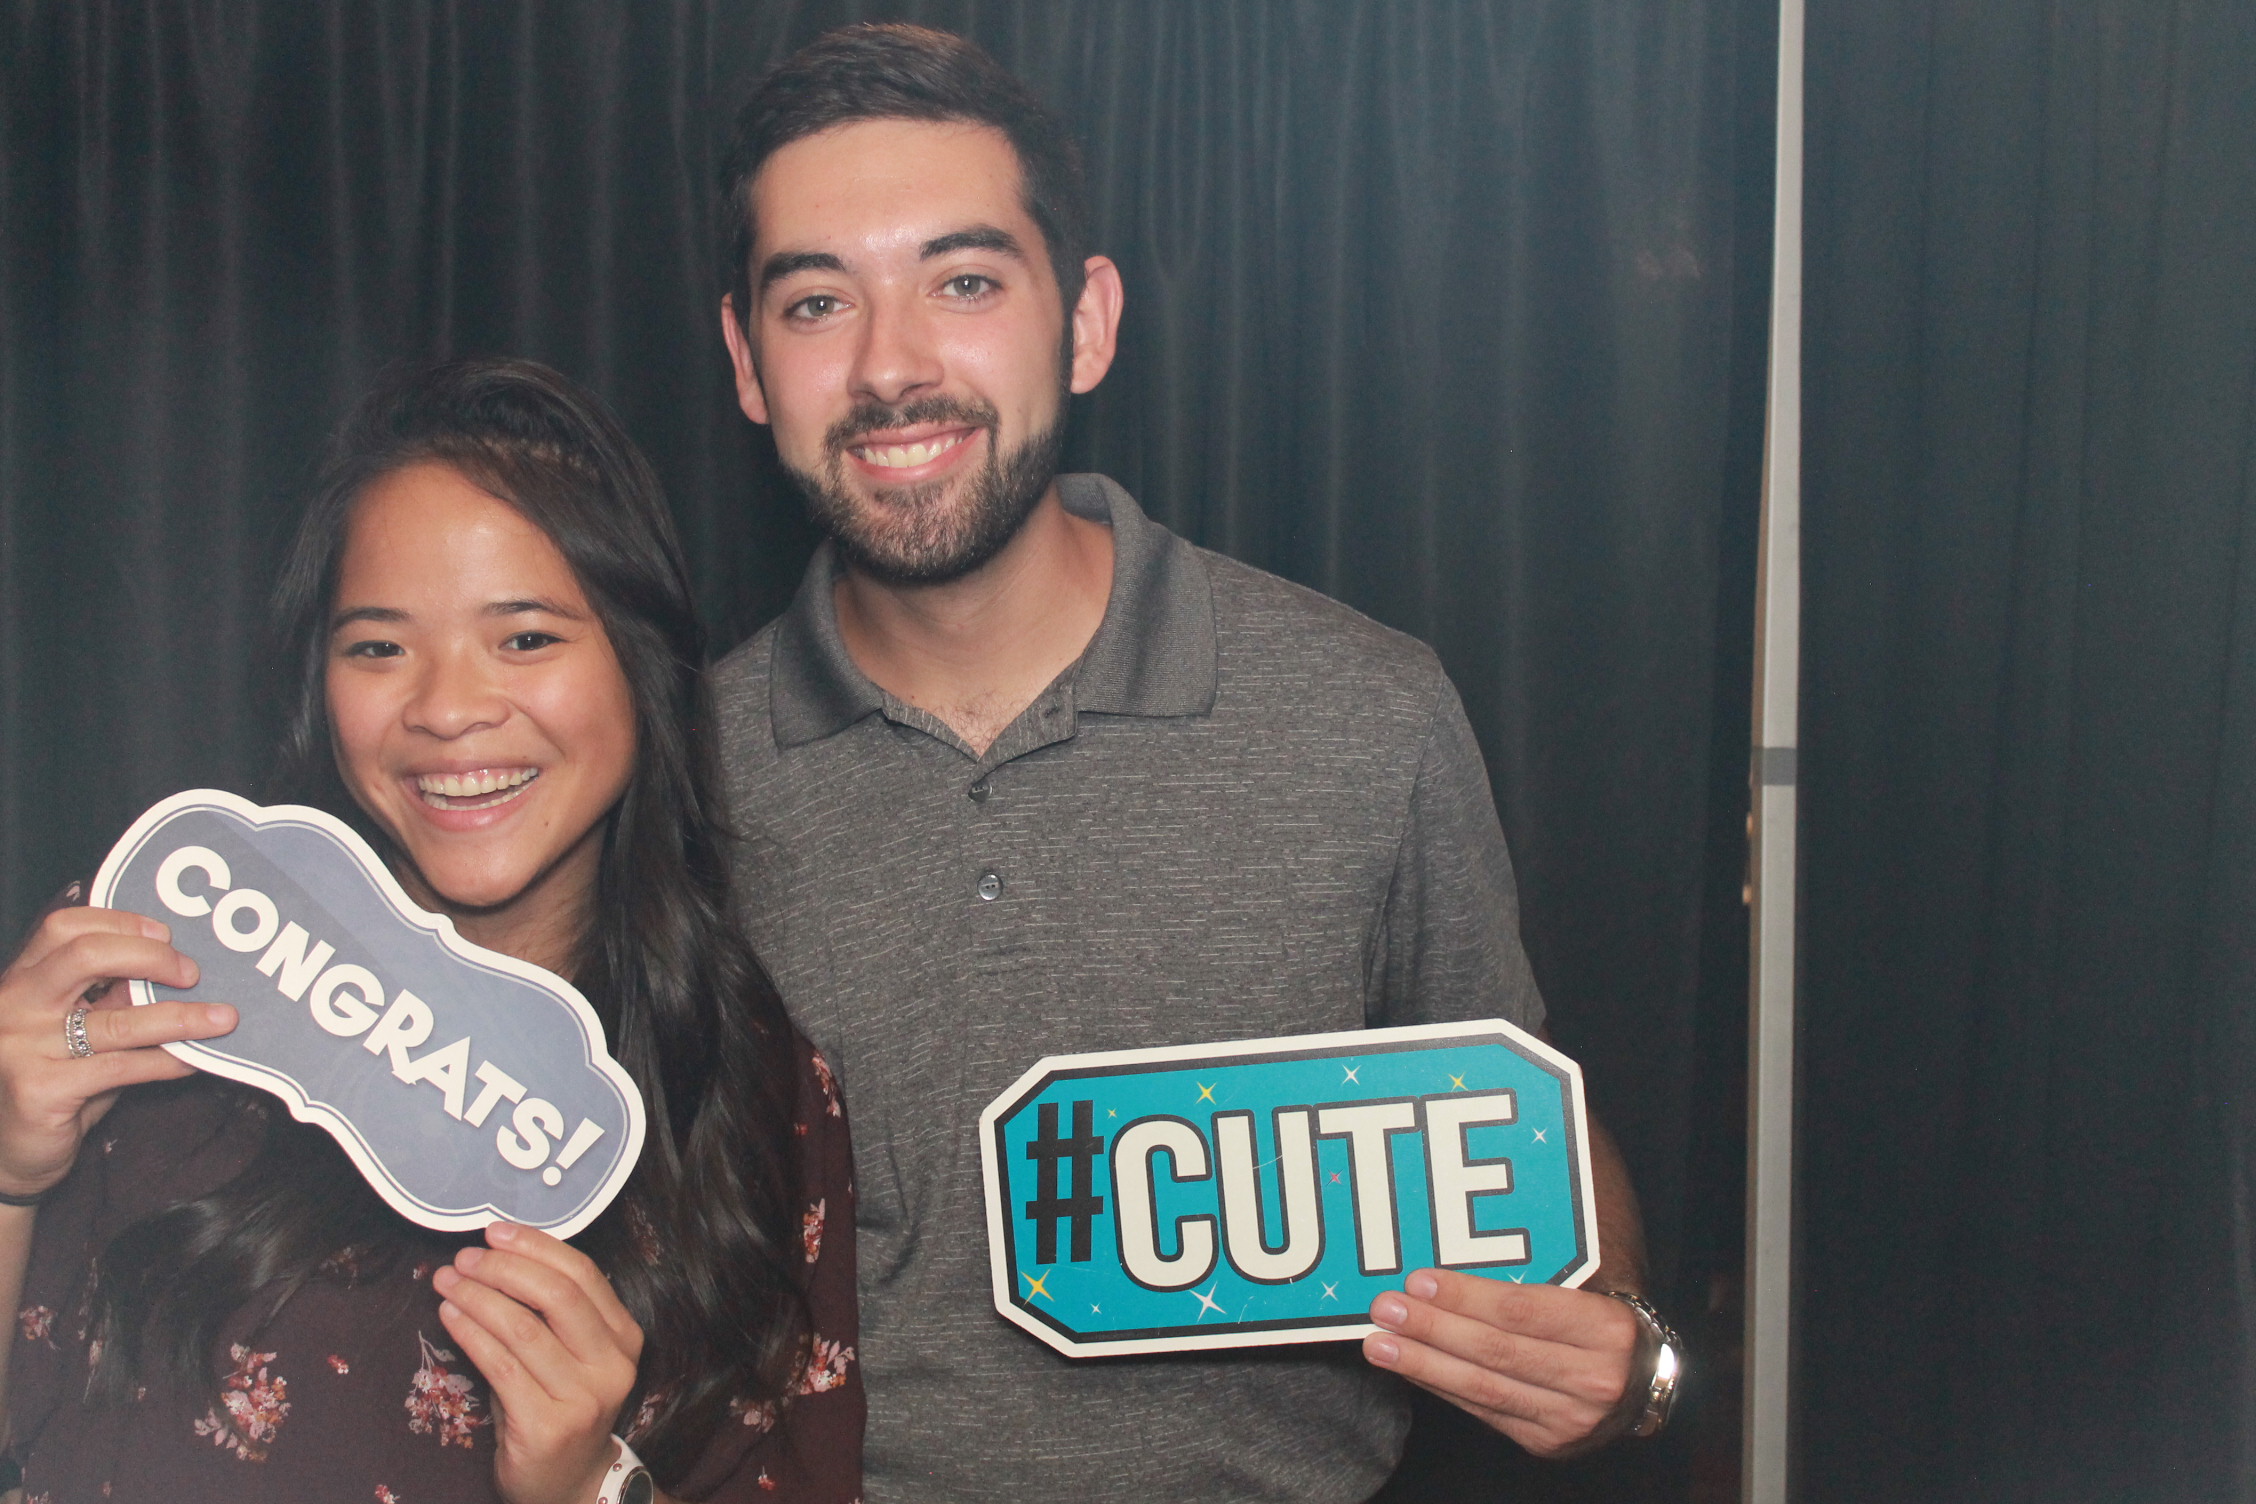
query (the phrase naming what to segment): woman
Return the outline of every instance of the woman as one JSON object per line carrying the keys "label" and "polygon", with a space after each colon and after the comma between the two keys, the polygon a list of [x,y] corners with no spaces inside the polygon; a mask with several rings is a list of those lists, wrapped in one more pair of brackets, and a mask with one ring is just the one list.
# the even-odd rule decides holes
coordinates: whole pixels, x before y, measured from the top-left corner
{"label": "woman", "polygon": [[860,1427],[846,1130],[827,1069],[792,1029],[768,980],[732,929],[696,616],[654,476],[607,414],[551,372],[522,361],[463,361],[408,375],[369,397],[342,431],[277,590],[277,619],[298,679],[276,796],[333,810],[367,835],[420,904],[451,916],[465,938],[570,976],[602,1016],[613,1053],[643,1089],[650,1130],[637,1170],[617,1202],[572,1245],[502,1224],[478,1248],[413,1227],[385,1206],[323,1131],[298,1124],[263,1094],[194,1072],[155,1046],[227,1033],[233,1008],[176,1002],[129,1009],[116,977],[187,988],[197,973],[158,922],[122,912],[58,906],[0,980],[0,1294],[22,1287],[6,1376],[13,1445],[29,1500],[242,1499],[578,1504],[648,1496],[633,1462],[681,1497],[849,1499],[858,1492]]}

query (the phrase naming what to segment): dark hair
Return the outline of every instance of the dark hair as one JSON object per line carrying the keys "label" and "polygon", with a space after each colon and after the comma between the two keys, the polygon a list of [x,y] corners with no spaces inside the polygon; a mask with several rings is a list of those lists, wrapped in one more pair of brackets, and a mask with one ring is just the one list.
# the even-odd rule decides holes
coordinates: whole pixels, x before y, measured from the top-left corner
{"label": "dark hair", "polygon": [[[701,631],[660,488],[646,461],[595,399],[532,362],[480,358],[397,372],[361,403],[339,431],[274,593],[276,642],[296,689],[270,796],[314,804],[347,819],[390,855],[397,849],[347,794],[332,747],[324,693],[330,617],[354,504],[374,480],[419,462],[445,464],[540,527],[570,565],[608,635],[634,699],[637,752],[629,784],[606,820],[594,914],[573,977],[602,1019],[614,1054],[643,1090],[650,1128],[639,1164],[620,1199],[575,1242],[599,1262],[647,1336],[635,1398],[654,1412],[636,1447],[662,1479],[685,1474],[734,1399],[774,1400],[795,1370],[808,1322],[797,1279],[799,1181],[793,1129],[799,1047],[772,983],[734,927]],[[121,1398],[144,1366],[200,1387],[213,1381],[205,1365],[223,1320],[255,1298],[271,1313],[341,1253],[365,1270],[432,1242],[382,1205],[326,1134],[269,1111],[262,1148],[242,1174],[215,1192],[123,1230],[103,1254],[97,1314],[106,1349],[96,1390]]]}
{"label": "dark hair", "polygon": [[1006,136],[1021,165],[1026,207],[1043,236],[1069,321],[1085,282],[1089,214],[1080,153],[1065,126],[1029,89],[971,41],[946,32],[907,24],[858,23],[827,32],[768,71],[737,115],[733,137],[720,173],[723,290],[732,295],[740,323],[751,319],[752,183],[765,161],[784,146],[840,125],[878,119],[971,123],[992,127]]}

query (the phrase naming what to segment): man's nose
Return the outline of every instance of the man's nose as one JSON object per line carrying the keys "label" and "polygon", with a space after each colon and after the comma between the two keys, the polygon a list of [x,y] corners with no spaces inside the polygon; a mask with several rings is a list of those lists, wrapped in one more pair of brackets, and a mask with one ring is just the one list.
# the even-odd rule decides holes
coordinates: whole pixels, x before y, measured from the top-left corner
{"label": "man's nose", "polygon": [[913,294],[876,297],[863,324],[863,334],[852,377],[856,396],[894,407],[941,386],[945,371],[924,310]]}
{"label": "man's nose", "polygon": [[470,651],[446,651],[427,659],[404,712],[409,727],[444,740],[453,740],[477,730],[498,726],[508,718],[511,709],[495,674]]}

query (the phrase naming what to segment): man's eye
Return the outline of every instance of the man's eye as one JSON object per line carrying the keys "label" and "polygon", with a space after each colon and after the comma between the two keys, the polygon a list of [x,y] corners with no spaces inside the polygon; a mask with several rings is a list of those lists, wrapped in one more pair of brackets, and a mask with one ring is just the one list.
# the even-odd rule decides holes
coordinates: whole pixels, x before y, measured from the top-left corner
{"label": "man's eye", "polygon": [[825,294],[815,294],[797,301],[786,309],[786,317],[803,321],[818,321],[834,315],[841,306],[840,300],[834,296]]}
{"label": "man's eye", "polygon": [[382,640],[365,640],[346,645],[342,651],[342,656],[358,658],[390,658],[404,655],[404,649],[398,643]]}
{"label": "man's eye", "polygon": [[549,633],[537,631],[526,631],[514,635],[505,640],[504,647],[514,651],[530,652],[560,642],[561,638]]}
{"label": "man's eye", "polygon": [[959,299],[970,300],[979,298],[994,290],[997,285],[992,279],[980,274],[965,273],[950,278],[944,286],[949,295]]}

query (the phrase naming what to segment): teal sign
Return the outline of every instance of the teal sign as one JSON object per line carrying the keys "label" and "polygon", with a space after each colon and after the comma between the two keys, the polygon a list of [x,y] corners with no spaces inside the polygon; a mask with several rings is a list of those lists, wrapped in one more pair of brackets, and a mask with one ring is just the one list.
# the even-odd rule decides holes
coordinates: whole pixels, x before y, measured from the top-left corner
{"label": "teal sign", "polygon": [[1355,1338],[1370,1333],[1369,1303],[1419,1267],[1449,1268],[1500,1279],[1578,1285],[1599,1263],[1580,1072],[1574,1062],[1513,1025],[1491,1021],[1045,1058],[986,1109],[981,1121],[994,1299],[1003,1316],[1067,1355],[1156,1352]]}

